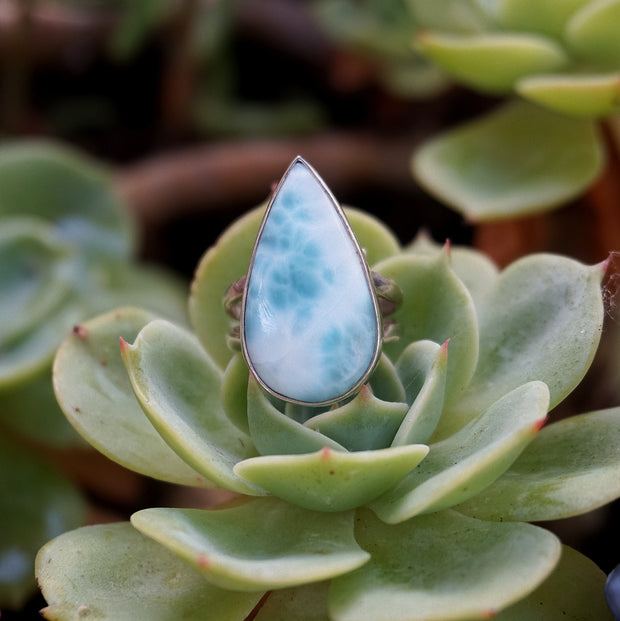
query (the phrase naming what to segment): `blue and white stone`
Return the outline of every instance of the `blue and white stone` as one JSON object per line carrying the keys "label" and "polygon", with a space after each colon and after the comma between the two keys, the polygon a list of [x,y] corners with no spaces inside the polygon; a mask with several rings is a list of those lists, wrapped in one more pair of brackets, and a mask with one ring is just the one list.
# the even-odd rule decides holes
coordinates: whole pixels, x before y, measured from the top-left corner
{"label": "blue and white stone", "polygon": [[291,401],[313,404],[333,402],[353,392],[367,377],[376,363],[380,347],[380,320],[373,286],[363,256],[339,206],[316,172],[299,156],[293,162],[277,188],[268,209],[256,242],[247,282],[242,315],[242,343],[250,368],[263,386],[276,395]]}

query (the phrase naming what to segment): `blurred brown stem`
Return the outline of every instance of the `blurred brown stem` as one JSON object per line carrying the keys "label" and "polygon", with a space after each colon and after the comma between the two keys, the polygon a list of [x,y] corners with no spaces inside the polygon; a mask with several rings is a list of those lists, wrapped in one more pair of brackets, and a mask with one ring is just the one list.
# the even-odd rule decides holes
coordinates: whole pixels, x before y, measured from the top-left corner
{"label": "blurred brown stem", "polygon": [[206,211],[231,205],[247,204],[248,208],[267,198],[272,183],[277,181],[292,159],[299,154],[309,160],[324,176],[327,183],[337,195],[342,195],[348,188],[376,185],[410,189],[414,184],[407,165],[415,140],[410,136],[386,137],[355,133],[327,133],[309,137],[286,140],[240,141],[206,145],[150,158],[136,165],[126,167],[117,174],[117,187],[143,225],[152,226],[164,223],[174,215]]}

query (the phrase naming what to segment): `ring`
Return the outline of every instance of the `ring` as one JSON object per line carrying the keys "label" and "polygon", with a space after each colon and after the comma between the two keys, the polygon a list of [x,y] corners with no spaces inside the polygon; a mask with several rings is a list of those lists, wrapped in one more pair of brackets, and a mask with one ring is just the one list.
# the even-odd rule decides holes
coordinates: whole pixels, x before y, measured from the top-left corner
{"label": "ring", "polygon": [[229,344],[239,343],[252,375],[271,394],[285,401],[310,406],[322,406],[339,402],[355,394],[368,379],[378,362],[383,341],[394,338],[394,322],[384,318],[396,311],[402,297],[399,287],[391,280],[371,271],[342,209],[318,173],[302,157],[296,156],[273,192],[258,232],[247,274],[231,285],[224,295],[224,307],[236,322],[229,335]]}

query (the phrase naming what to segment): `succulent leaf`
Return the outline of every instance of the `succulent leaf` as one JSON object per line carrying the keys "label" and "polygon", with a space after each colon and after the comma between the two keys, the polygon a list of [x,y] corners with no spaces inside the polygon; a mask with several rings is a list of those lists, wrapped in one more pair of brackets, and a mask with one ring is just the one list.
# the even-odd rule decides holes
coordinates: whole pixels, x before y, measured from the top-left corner
{"label": "succulent leaf", "polygon": [[223,588],[241,591],[254,591],[281,588],[328,579],[356,569],[368,561],[369,555],[358,546],[353,535],[353,512],[341,513],[337,515],[311,511],[290,505],[272,498],[254,500],[232,508],[207,511],[195,509],[175,509],[159,508],[142,510],[132,516],[132,524],[142,532],[170,549],[202,573],[209,582]]}
{"label": "succulent leaf", "polygon": [[382,520],[391,523],[397,523],[422,513],[441,510],[453,506],[478,493],[508,469],[524,448],[534,437],[546,419],[549,395],[546,386],[541,382],[531,382],[509,393],[494,404],[482,415],[449,437],[430,446],[429,456],[404,479],[390,491],[369,505]]}
{"label": "succulent leaf", "polygon": [[86,527],[61,535],[44,546],[37,557],[37,575],[43,594],[49,604],[43,611],[43,616],[51,621],[78,621],[89,618],[105,621],[134,621],[139,618],[155,621],[204,621],[206,613],[211,618],[229,621],[242,621],[261,598],[262,593],[240,593],[221,589],[206,582],[201,574],[164,547],[141,534],[127,522]]}
{"label": "succulent leaf", "polygon": [[262,493],[237,477],[232,470],[235,463],[256,453],[251,439],[232,424],[224,413],[220,399],[222,372],[206,353],[194,335],[165,320],[154,320],[144,326],[137,336],[133,345],[123,344],[121,352],[133,390],[143,410],[159,434],[183,460],[209,480],[230,490],[254,495]]}
{"label": "succulent leaf", "polygon": [[[450,267],[465,286],[477,309],[480,305],[482,300],[499,275],[499,270],[492,260],[485,255],[471,248],[463,246],[449,246]],[[419,234],[412,243],[405,247],[404,251],[423,256],[436,256],[442,251],[443,246],[434,242],[426,234]]]}
{"label": "succulent leaf", "polygon": [[241,353],[237,353],[231,359],[224,373],[222,381],[221,394],[222,404],[224,411],[230,420],[245,434],[249,434],[248,413],[248,401],[247,397],[249,377],[249,369],[247,364]]}
{"label": "succulent leaf", "polygon": [[569,258],[553,255],[541,254],[529,256],[515,262],[503,271],[486,297],[479,313],[480,337],[480,352],[479,363],[466,395],[458,405],[460,412],[479,412],[503,394],[530,380],[540,380],[548,385],[551,396],[550,408],[564,399],[580,381],[592,362],[600,337],[604,312],[599,284],[605,272],[601,266],[587,266]]}
{"label": "succulent leaf", "polygon": [[620,497],[620,408],[613,408],[571,417],[545,427],[508,470],[491,485],[478,495],[458,507],[459,511],[482,519],[499,520],[539,521],[560,519],[587,512]]}
{"label": "succulent leaf", "polygon": [[50,467],[48,463],[24,450],[8,439],[0,435],[0,512],[2,516],[2,527],[0,531],[0,608],[19,609],[30,597],[36,589],[33,572],[35,553],[45,542],[66,530],[77,527],[81,524],[85,514],[85,503],[78,492],[71,483]]}
{"label": "succulent leaf", "polygon": [[260,455],[297,454],[311,453],[326,447],[338,451],[345,451],[344,447],[334,440],[308,427],[279,411],[271,402],[256,380],[252,377],[249,382],[247,391],[248,409],[248,421],[251,437]]}
{"label": "succulent leaf", "polygon": [[558,70],[568,63],[568,59],[561,46],[551,39],[535,34],[488,33],[466,35],[459,35],[422,31],[416,37],[416,46],[422,53],[456,80],[484,92],[495,93],[505,93],[511,90],[515,82],[524,76]]}
{"label": "succulent leaf", "polygon": [[371,560],[358,570],[333,580],[328,597],[328,609],[334,621],[428,621],[463,620],[489,618],[500,610],[525,596],[547,577],[558,561],[561,550],[560,542],[550,532],[529,524],[483,522],[449,511],[416,517],[396,526],[389,526],[374,517],[369,511],[358,510],[355,535],[360,545],[371,554]]}
{"label": "succulent leaf", "polygon": [[561,610],[561,619],[568,621],[613,621],[613,617],[606,606],[603,591],[606,576],[592,561],[575,550],[567,546],[562,546],[562,553],[558,564],[549,577],[535,590],[522,600],[503,610],[493,617],[494,621],[556,621]]}
{"label": "succulent leaf", "polygon": [[383,261],[375,267],[378,271],[398,283],[403,293],[403,302],[393,316],[399,325],[399,341],[384,343],[384,351],[393,360],[397,360],[409,343],[424,339],[440,343],[450,340],[446,382],[446,402],[450,403],[459,398],[473,375],[478,355],[478,334],[475,310],[471,298],[463,285],[450,268],[448,256],[444,253],[436,257],[426,257],[404,254]]}
{"label": "succulent leaf", "polygon": [[328,614],[327,605],[327,597],[329,582],[321,582],[292,588],[277,590],[271,592],[255,618],[255,621],[332,621]]}
{"label": "succulent leaf", "polygon": [[299,455],[278,455],[255,457],[239,463],[234,467],[236,473],[288,502],[313,510],[330,512],[347,510],[368,503],[392,487],[423,460],[429,451],[426,445],[408,445],[396,447],[350,453],[332,450],[326,447],[314,453]]}
{"label": "succulent leaf", "polygon": [[422,185],[473,221],[481,221],[510,217],[548,210],[578,195],[594,180],[601,170],[604,158],[602,145],[596,128],[591,120],[566,117],[523,101],[515,101],[504,105],[492,113],[452,129],[426,143],[415,153],[412,164],[414,174]]}
{"label": "succulent leaf", "polygon": [[144,325],[155,317],[146,312],[131,308],[124,308],[100,316],[78,325],[61,343],[54,362],[53,379],[57,399],[65,415],[77,431],[104,455],[130,469],[163,480],[189,485],[211,485],[192,469],[173,452],[149,422],[134,395],[120,354],[119,336],[132,341]]}
{"label": "succulent leaf", "polygon": [[433,433],[443,411],[448,350],[447,341],[442,347],[431,341],[417,341],[406,348],[397,361],[396,368],[406,392],[407,403],[411,405],[401,425],[392,442],[393,446],[417,443],[425,443]]}
{"label": "succulent leaf", "polygon": [[620,23],[620,0],[593,0],[585,5],[573,15],[566,27],[566,41],[575,54],[586,60],[597,61],[606,64],[617,64],[620,60],[620,39],[618,35],[618,23]]}
{"label": "succulent leaf", "polygon": [[405,402],[406,398],[405,391],[399,378],[393,363],[383,352],[369,380],[369,384],[373,393],[376,397],[385,401],[400,402]]}
{"label": "succulent leaf", "polygon": [[53,227],[41,220],[34,218],[12,218],[4,222],[0,231],[0,309],[0,346],[18,338],[33,329],[51,313],[56,311],[66,297],[71,295],[71,285],[66,263],[71,254],[71,247],[56,235]]}
{"label": "succulent leaf", "polygon": [[620,73],[615,73],[577,75],[567,74],[530,76],[520,80],[516,85],[516,91],[525,98],[559,112],[577,117],[595,117],[612,115],[620,110]]}
{"label": "succulent leaf", "polygon": [[[221,368],[225,368],[233,354],[226,342],[226,335],[229,329],[230,318],[223,309],[222,298],[228,286],[247,272],[256,237],[264,212],[264,205],[248,213],[231,225],[220,237],[214,246],[205,253],[197,269],[192,287],[189,305],[191,324],[208,353]],[[345,212],[360,245],[365,251],[367,261],[371,266],[382,259],[395,254],[399,251],[399,244],[394,234],[375,218],[354,209],[347,208]]]}
{"label": "succulent leaf", "polygon": [[81,252],[90,257],[128,258],[132,251],[134,232],[125,210],[113,187],[110,175],[105,168],[89,160],[83,155],[53,142],[23,140],[13,143],[5,144],[0,151],[0,217],[15,216],[33,216],[41,218],[53,224],[62,239],[78,246]]}
{"label": "succulent leaf", "polygon": [[318,432],[334,440],[349,451],[360,451],[380,449],[390,445],[406,414],[408,407],[406,403],[384,401],[375,397],[368,386],[364,386],[355,398],[342,406],[314,416],[305,422],[305,426]]}
{"label": "succulent leaf", "polygon": [[412,12],[416,22],[423,29],[444,29],[448,32],[461,33],[473,33],[483,31],[487,28],[489,19],[477,0],[445,0],[440,4],[431,0],[406,0]]}
{"label": "succulent leaf", "polygon": [[572,15],[591,0],[492,0],[486,4],[491,6],[492,13],[501,26],[509,30],[528,31],[538,32],[560,38],[563,34],[565,26]]}

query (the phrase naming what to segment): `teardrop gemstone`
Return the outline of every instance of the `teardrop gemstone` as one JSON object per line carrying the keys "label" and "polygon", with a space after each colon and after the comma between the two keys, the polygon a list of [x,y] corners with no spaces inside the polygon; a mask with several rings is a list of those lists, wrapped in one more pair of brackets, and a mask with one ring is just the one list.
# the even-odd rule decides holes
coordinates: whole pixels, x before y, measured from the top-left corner
{"label": "teardrop gemstone", "polygon": [[366,379],[376,364],[380,349],[381,320],[370,274],[362,252],[339,205],[314,169],[298,156],[291,164],[275,191],[268,207],[256,241],[246,284],[242,313],[241,338],[246,359],[257,380],[271,393],[285,400],[314,405],[335,402],[353,393]]}

